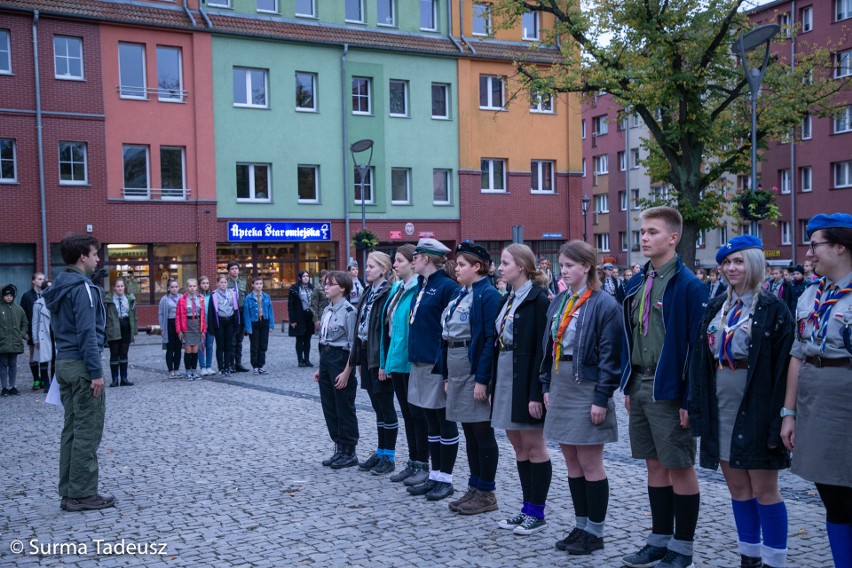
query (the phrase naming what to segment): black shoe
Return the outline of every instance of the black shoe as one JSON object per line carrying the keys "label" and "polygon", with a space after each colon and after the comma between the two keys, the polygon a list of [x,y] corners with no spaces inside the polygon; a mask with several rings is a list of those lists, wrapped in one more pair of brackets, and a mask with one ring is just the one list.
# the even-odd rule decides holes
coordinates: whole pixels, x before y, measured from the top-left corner
{"label": "black shoe", "polygon": [[6,397],[10,396],[9,390],[4,388],[0,392],[0,397]]}
{"label": "black shoe", "polygon": [[740,568],[762,568],[765,566],[762,561],[762,558],[758,557],[753,557],[741,555],[741,564]]}
{"label": "black shoe", "polygon": [[18,390],[14,387],[13,387],[9,389],[8,394],[11,395],[15,396],[20,394]]}
{"label": "black shoe", "polygon": [[653,568],[661,560],[665,557],[668,552],[668,548],[657,547],[649,545],[645,545],[642,549],[635,553],[624,556],[622,559],[623,565],[632,568]]}
{"label": "black shoe", "polygon": [[407,478],[416,473],[417,469],[412,460],[408,460],[406,467],[402,470],[390,476],[389,478],[391,482],[399,482],[403,481]]}
{"label": "black shoe", "polygon": [[582,535],[585,531],[576,527],[571,530],[565,538],[556,542],[555,547],[557,550],[564,551],[566,550],[567,546],[576,542],[580,539]]}
{"label": "black shoe", "polygon": [[96,510],[108,508],[114,506],[116,501],[114,496],[103,496],[95,494],[91,496],[77,499],[71,498],[67,498],[65,510],[73,512],[79,511]]}
{"label": "black shoe", "polygon": [[668,550],[664,558],[657,564],[657,568],[694,568],[694,564],[692,561],[692,556],[688,556],[671,550]]}
{"label": "black shoe", "polygon": [[301,368],[306,367],[306,365],[303,361],[299,361],[297,366]]}
{"label": "black shoe", "polygon": [[407,488],[408,493],[414,496],[420,496],[425,495],[431,491],[435,487],[438,482],[430,479],[419,485],[411,486]]}
{"label": "black shoe", "polygon": [[337,460],[331,463],[329,467],[332,469],[341,469],[356,466],[359,464],[355,451],[354,446],[347,446],[341,453]]}
{"label": "black shoe", "polygon": [[110,387],[116,387],[120,385],[119,381],[116,379],[114,379],[109,386]]}
{"label": "black shoe", "polygon": [[383,475],[391,472],[395,470],[395,462],[385,455],[380,460],[377,465],[373,467],[370,471],[373,475]]}
{"label": "black shoe", "polygon": [[124,379],[120,382],[120,386],[133,386],[134,384],[134,383],[127,380],[128,379]]}
{"label": "black shoe", "polygon": [[604,546],[602,537],[597,537],[586,531],[582,531],[582,533],[576,541],[567,545],[565,549],[570,555],[588,555],[595,551],[603,549]]}
{"label": "black shoe", "polygon": [[340,457],[342,451],[340,445],[335,445],[335,449],[333,455],[326,459],[321,462],[323,466],[329,466]]}
{"label": "black shoe", "polygon": [[379,462],[381,458],[374,452],[368,459],[358,465],[359,471],[368,471],[374,468]]}
{"label": "black shoe", "polygon": [[444,482],[437,482],[433,489],[426,494],[426,500],[435,501],[441,500],[450,496],[454,493],[454,489],[452,483]]}
{"label": "black shoe", "polygon": [[234,371],[238,373],[243,373],[251,371],[240,364],[236,364]]}
{"label": "black shoe", "polygon": [[305,367],[314,367],[314,366],[309,360],[305,360],[304,363]]}

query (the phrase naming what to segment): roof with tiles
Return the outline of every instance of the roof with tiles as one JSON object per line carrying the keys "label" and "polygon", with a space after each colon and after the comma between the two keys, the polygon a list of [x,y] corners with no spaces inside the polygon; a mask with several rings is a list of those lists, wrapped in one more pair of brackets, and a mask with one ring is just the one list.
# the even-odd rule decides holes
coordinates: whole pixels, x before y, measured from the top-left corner
{"label": "roof with tiles", "polygon": [[192,23],[181,6],[151,6],[137,3],[95,0],[0,0],[0,9],[27,10],[36,10],[45,15],[56,15],[108,21],[132,23],[144,25],[191,28]]}

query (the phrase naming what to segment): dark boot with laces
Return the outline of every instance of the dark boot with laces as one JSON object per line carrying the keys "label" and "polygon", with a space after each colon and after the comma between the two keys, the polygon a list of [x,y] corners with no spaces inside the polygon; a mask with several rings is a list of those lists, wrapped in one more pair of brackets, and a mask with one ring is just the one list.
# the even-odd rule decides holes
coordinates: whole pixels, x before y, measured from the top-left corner
{"label": "dark boot with laces", "polygon": [[341,447],[339,444],[335,444],[334,452],[330,457],[322,461],[322,465],[327,467],[329,466],[340,457],[341,451]]}

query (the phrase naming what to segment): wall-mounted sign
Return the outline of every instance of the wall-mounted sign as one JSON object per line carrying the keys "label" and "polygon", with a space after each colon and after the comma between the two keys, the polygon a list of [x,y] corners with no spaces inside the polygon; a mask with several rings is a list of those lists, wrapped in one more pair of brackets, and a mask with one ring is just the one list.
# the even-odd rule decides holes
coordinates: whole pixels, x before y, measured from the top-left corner
{"label": "wall-mounted sign", "polygon": [[764,250],[764,256],[767,258],[776,258],[781,256],[781,254],[780,250]]}
{"label": "wall-mounted sign", "polygon": [[389,238],[392,240],[398,240],[402,239],[402,231],[392,230],[390,231],[389,232]]}
{"label": "wall-mounted sign", "polygon": [[419,238],[433,238],[435,237],[435,233],[431,231],[423,231],[418,233]]}
{"label": "wall-mounted sign", "polygon": [[541,238],[548,239],[562,239],[563,237],[563,233],[543,233]]}
{"label": "wall-mounted sign", "polygon": [[327,222],[228,222],[228,241],[233,242],[266,241],[277,242],[322,241],[331,241],[331,225]]}
{"label": "wall-mounted sign", "polygon": [[405,233],[407,236],[411,236],[414,234],[415,228],[413,223],[409,222],[404,226]]}

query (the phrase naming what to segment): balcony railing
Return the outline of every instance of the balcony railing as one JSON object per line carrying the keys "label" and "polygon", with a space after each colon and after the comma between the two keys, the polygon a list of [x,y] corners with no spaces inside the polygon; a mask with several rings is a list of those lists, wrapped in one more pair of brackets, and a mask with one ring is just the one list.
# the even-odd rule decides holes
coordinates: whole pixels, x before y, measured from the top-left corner
{"label": "balcony railing", "polygon": [[128,86],[130,85],[117,85],[116,90],[122,98],[145,100],[149,99],[149,95],[154,95],[159,101],[178,102],[184,102],[188,95],[189,91],[171,88]]}
{"label": "balcony railing", "polygon": [[191,189],[174,189],[152,188],[122,188],[122,196],[127,200],[150,201],[158,200],[159,201],[185,201],[189,199],[191,194]]}

